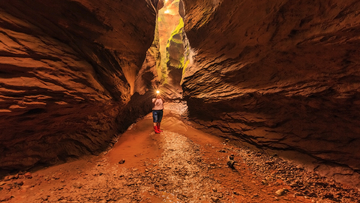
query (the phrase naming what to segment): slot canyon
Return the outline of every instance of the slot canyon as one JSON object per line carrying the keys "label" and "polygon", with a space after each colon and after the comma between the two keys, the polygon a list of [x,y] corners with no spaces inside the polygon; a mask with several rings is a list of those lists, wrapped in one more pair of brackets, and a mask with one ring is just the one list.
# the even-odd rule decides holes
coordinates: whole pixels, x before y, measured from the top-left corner
{"label": "slot canyon", "polygon": [[[2,0],[0,7],[0,202],[248,202],[360,202],[360,1],[352,0],[335,1],[243,0],[61,0]],[[152,101],[156,90],[160,91],[165,103],[161,134],[153,132]]]}

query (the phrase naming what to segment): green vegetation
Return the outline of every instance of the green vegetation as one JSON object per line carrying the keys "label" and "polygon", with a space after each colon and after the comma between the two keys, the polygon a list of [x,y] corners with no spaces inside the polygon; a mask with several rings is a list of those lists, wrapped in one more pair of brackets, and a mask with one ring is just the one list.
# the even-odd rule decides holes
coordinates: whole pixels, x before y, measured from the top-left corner
{"label": "green vegetation", "polygon": [[[171,34],[171,35],[168,41],[167,40],[166,50],[167,50],[169,49],[171,44],[177,44],[177,47],[183,47],[183,43],[182,39],[183,33],[184,23],[182,18],[180,18],[179,23],[175,29]],[[174,64],[174,67],[180,69],[184,67],[184,56],[183,53],[179,59],[178,64]],[[165,64],[166,67],[168,63],[169,65],[170,59],[170,55],[168,51],[167,51],[166,55],[166,60],[164,64]]]}
{"label": "green vegetation", "polygon": [[[174,22],[170,19],[166,19],[167,15],[163,15],[165,10],[160,10],[157,17],[156,30],[154,42],[151,48],[150,53],[155,55],[156,61],[156,69],[159,81],[163,84],[167,84],[168,82],[169,67],[174,67],[180,69],[184,67],[185,63],[185,59],[183,51],[184,49],[183,41],[184,23],[183,19],[180,16],[179,22],[175,29],[171,33],[170,37],[167,39],[163,39],[163,36],[169,36],[170,33],[159,33],[159,29],[163,29],[170,22]],[[170,8],[179,7],[180,0],[174,0]]]}

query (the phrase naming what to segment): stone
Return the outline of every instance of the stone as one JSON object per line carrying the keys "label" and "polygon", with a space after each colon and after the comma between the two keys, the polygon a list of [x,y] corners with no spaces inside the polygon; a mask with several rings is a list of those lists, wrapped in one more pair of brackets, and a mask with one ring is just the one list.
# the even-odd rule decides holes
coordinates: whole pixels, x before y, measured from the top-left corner
{"label": "stone", "polygon": [[25,178],[30,179],[32,179],[32,174],[29,172],[28,172],[24,174]]}
{"label": "stone", "polygon": [[267,161],[264,163],[270,165],[274,164],[274,161]]}
{"label": "stone", "polygon": [[233,160],[229,160],[228,162],[227,160],[227,164],[229,168],[234,168],[235,161]]}
{"label": "stone", "polygon": [[123,159],[118,162],[120,164],[124,164],[125,162],[125,160]]}
{"label": "stone", "polygon": [[277,196],[281,196],[285,195],[288,191],[288,189],[284,188],[282,189],[280,189],[275,192],[275,193]]}
{"label": "stone", "polygon": [[12,178],[12,176],[8,175],[10,176],[5,176],[4,179],[4,181],[10,181]]}
{"label": "stone", "polygon": [[219,200],[219,198],[212,196],[211,198],[212,202],[218,202]]}
{"label": "stone", "polygon": [[82,184],[78,182],[77,182],[73,184],[73,187],[79,189],[83,187],[83,184]]}
{"label": "stone", "polygon": [[24,185],[24,181],[18,180],[19,181],[15,181],[14,184],[15,185],[21,186]]}

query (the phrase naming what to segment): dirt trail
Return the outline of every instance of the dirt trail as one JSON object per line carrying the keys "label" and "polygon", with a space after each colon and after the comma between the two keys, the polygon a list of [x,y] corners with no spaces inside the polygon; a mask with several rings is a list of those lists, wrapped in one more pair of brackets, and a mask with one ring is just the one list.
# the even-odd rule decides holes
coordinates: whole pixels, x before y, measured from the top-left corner
{"label": "dirt trail", "polygon": [[[154,202],[317,202],[332,202],[328,200],[312,199],[296,191],[296,186],[286,184],[287,179],[280,175],[282,170],[270,170],[274,173],[267,174],[266,170],[275,165],[280,160],[266,157],[273,162],[261,161],[262,155],[230,145],[226,140],[213,136],[192,128],[190,122],[185,123],[181,116],[185,107],[179,104],[168,104],[162,124],[164,132],[160,134],[153,134],[152,119],[150,114],[133,125],[122,135],[112,149],[97,157],[86,157],[82,159],[36,171],[31,174],[32,178],[28,180],[23,174],[16,178],[12,176],[7,178],[12,180],[0,182],[0,201],[17,203],[26,202]],[[235,154],[235,170],[227,166],[227,156]],[[298,167],[294,171],[303,169]],[[284,166],[289,167],[284,163],[280,162]],[[299,181],[298,185],[302,186]],[[269,165],[266,169],[265,165]]]}

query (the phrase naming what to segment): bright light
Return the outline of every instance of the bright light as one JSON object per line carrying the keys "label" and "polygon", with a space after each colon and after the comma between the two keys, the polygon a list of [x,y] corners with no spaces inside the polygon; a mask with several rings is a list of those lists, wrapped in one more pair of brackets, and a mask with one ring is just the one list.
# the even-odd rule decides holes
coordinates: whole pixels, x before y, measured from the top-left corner
{"label": "bright light", "polygon": [[158,94],[161,92],[158,90],[155,92]]}
{"label": "bright light", "polygon": [[168,0],[165,0],[165,2],[166,4]]}
{"label": "bright light", "polygon": [[170,10],[167,10],[163,13],[167,14],[170,13]]}

